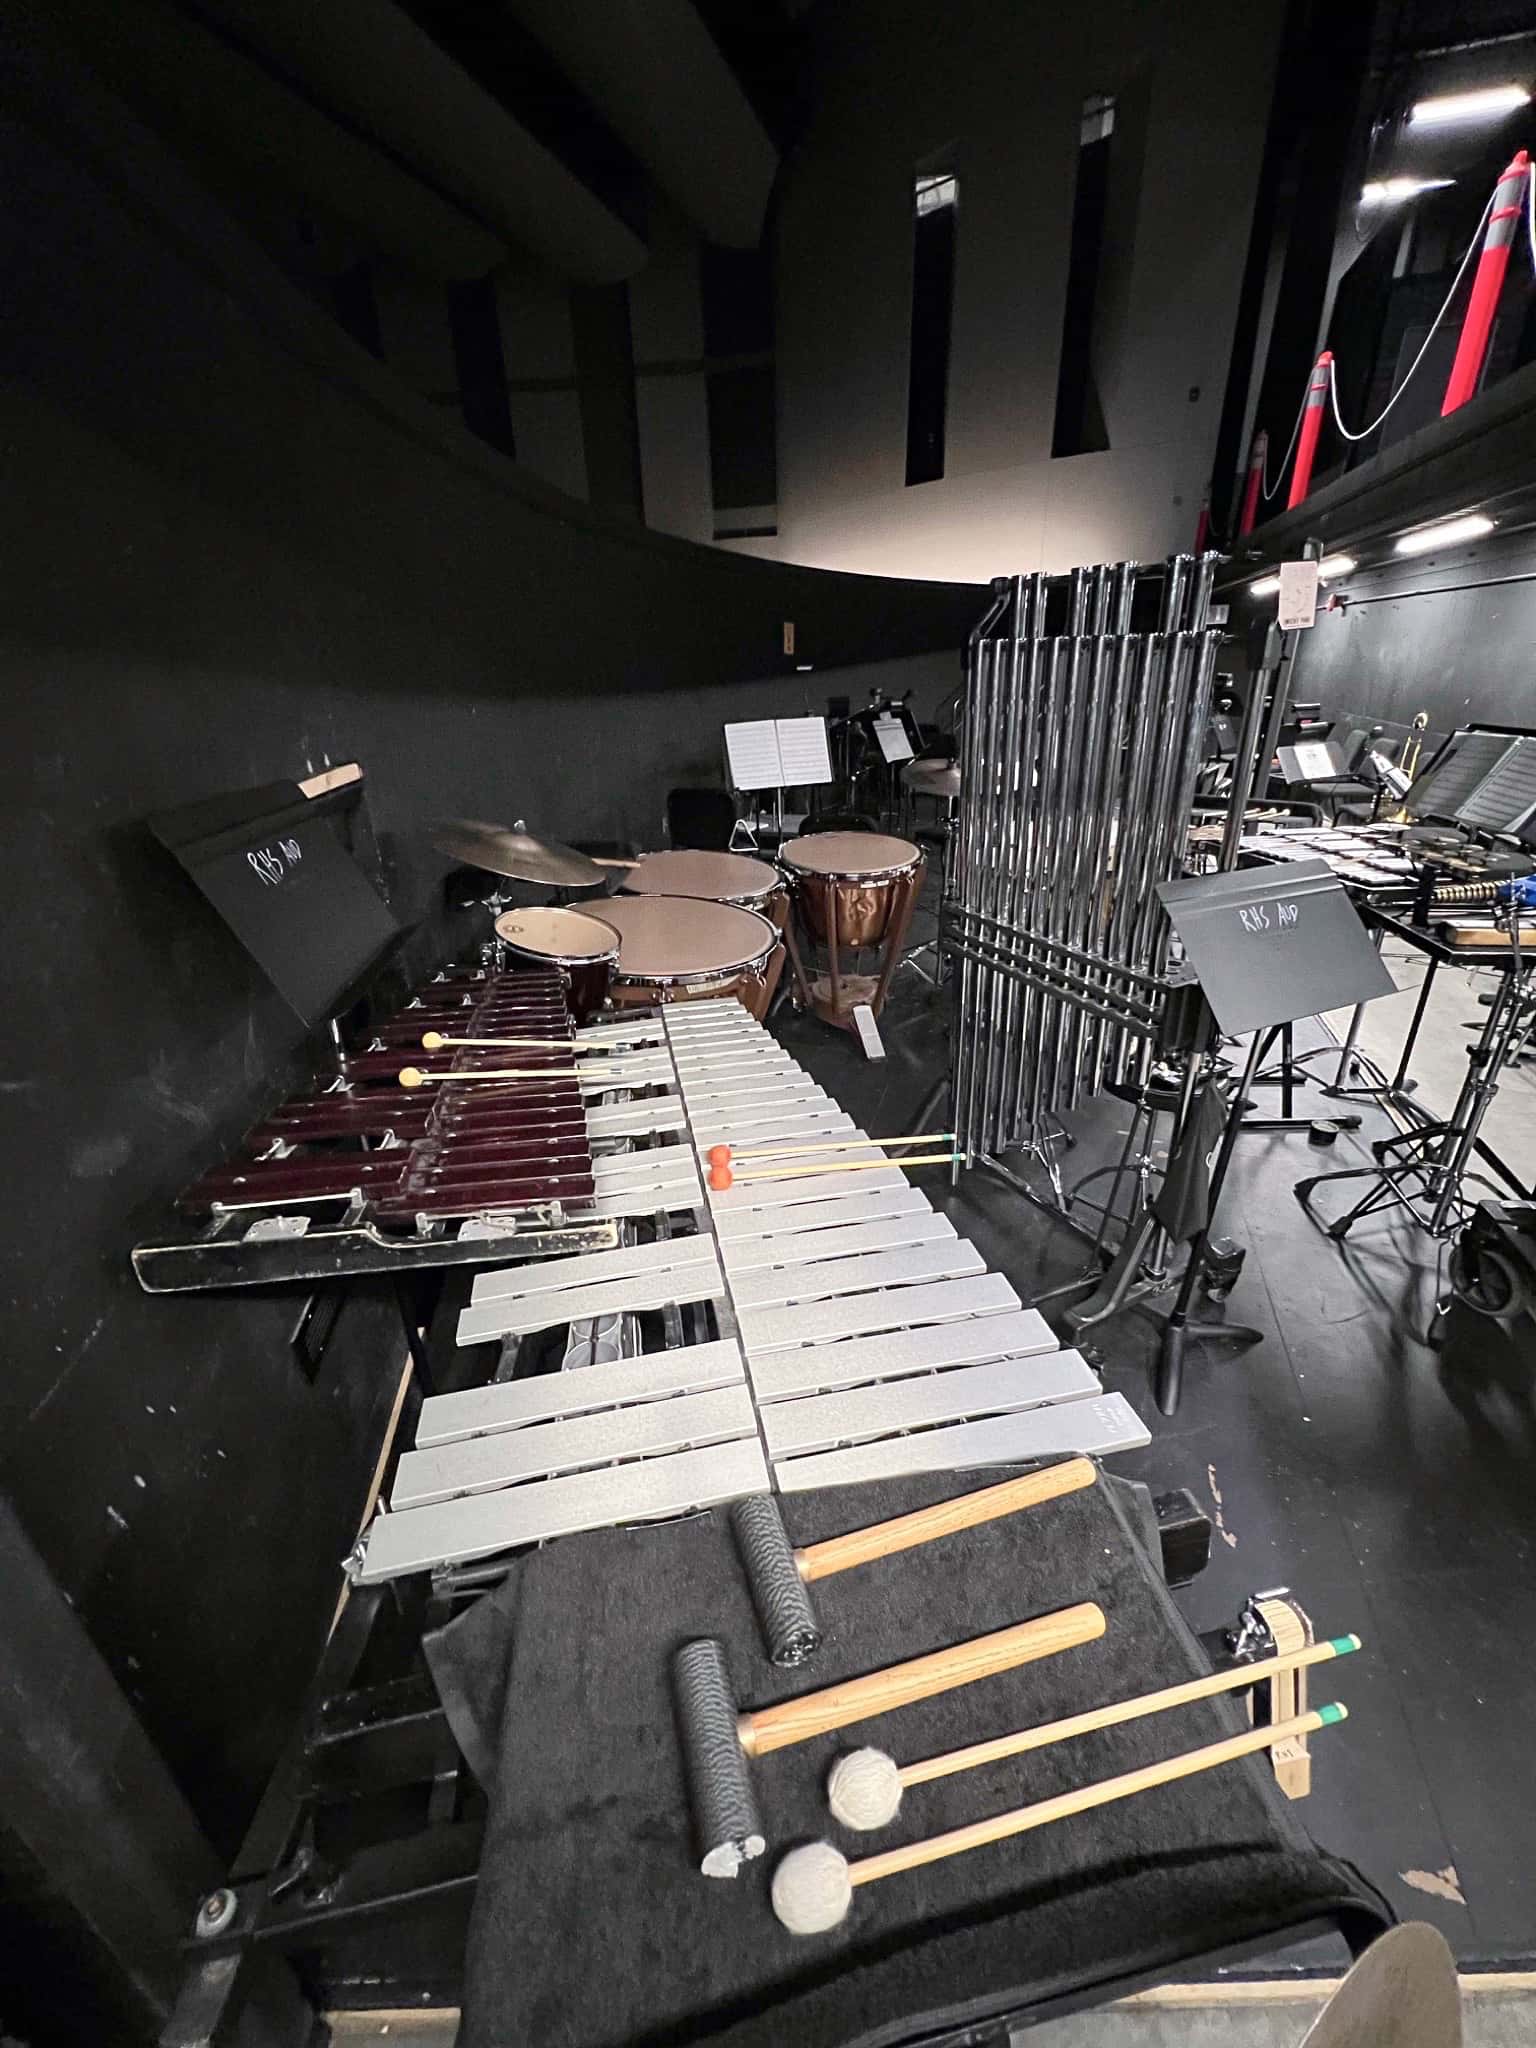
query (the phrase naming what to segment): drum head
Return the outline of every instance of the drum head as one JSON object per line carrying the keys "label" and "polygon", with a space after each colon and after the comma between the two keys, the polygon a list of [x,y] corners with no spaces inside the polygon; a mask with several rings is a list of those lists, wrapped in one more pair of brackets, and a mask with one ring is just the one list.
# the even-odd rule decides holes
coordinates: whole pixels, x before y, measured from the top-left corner
{"label": "drum head", "polygon": [[622,887],[627,894],[703,899],[726,903],[765,898],[781,882],[776,870],[766,863],[742,855],[673,848],[646,855],[630,872]]}
{"label": "drum head", "polygon": [[535,906],[508,910],[495,919],[495,931],[499,937],[522,953],[550,960],[558,965],[615,958],[620,938],[613,926],[584,912],[557,906]]}
{"label": "drum head", "polygon": [[657,896],[608,899],[604,910],[620,937],[619,975],[626,979],[666,981],[727,973],[755,965],[769,955],[779,936],[770,922],[754,912],[706,900]]}
{"label": "drum head", "polygon": [[898,837],[858,832],[830,832],[806,835],[784,844],[780,858],[796,871],[836,878],[878,876],[902,872],[921,858],[918,846]]}

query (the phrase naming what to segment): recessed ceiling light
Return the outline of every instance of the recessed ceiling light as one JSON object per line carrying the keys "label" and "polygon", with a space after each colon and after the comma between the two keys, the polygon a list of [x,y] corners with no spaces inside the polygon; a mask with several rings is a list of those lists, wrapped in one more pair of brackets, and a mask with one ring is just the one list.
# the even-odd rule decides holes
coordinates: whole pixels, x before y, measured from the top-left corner
{"label": "recessed ceiling light", "polygon": [[1455,124],[1499,117],[1529,103],[1531,94],[1521,85],[1510,83],[1502,85],[1429,99],[1417,102],[1410,112],[1410,126],[1418,128]]}
{"label": "recessed ceiling light", "polygon": [[1404,176],[1369,182],[1362,187],[1359,203],[1365,207],[1384,207],[1404,203],[1426,191],[1445,188],[1455,181],[1445,178],[1420,179]]}
{"label": "recessed ceiling light", "polygon": [[1249,586],[1250,594],[1255,597],[1262,597],[1277,593],[1280,587],[1280,578],[1278,574],[1270,574],[1255,580]]}
{"label": "recessed ceiling light", "polygon": [[1395,552],[1404,555],[1415,555],[1483,536],[1495,529],[1495,521],[1480,513],[1470,513],[1428,526],[1412,530],[1398,537],[1394,543]]}

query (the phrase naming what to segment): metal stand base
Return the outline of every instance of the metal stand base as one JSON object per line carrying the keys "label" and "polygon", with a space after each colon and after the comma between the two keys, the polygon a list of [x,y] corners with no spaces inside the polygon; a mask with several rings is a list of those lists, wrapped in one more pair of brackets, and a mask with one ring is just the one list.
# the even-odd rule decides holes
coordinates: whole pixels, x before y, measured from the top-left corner
{"label": "metal stand base", "polygon": [[[1240,1128],[1242,1132],[1258,1131],[1311,1133],[1315,1119],[1294,1113],[1294,1095],[1297,1087],[1307,1085],[1313,1078],[1294,1056],[1293,1024],[1288,1022],[1270,1028],[1264,1036],[1259,1055],[1261,1063],[1278,1037],[1282,1055],[1276,1067],[1256,1072],[1249,1087],[1277,1086],[1281,1091],[1281,1114],[1276,1117],[1254,1117],[1245,1115]],[[1341,1130],[1358,1130],[1362,1124],[1359,1114],[1344,1114],[1329,1119]]]}
{"label": "metal stand base", "polygon": [[[1462,1136],[1455,1123],[1437,1123],[1376,1143],[1372,1148],[1377,1164],[1309,1177],[1295,1184],[1295,1197],[1332,1240],[1342,1241],[1357,1221],[1388,1209],[1404,1208],[1416,1224],[1437,1240],[1450,1239],[1463,1225],[1458,1192],[1467,1180],[1501,1193],[1496,1183],[1482,1175],[1466,1172],[1454,1175],[1439,1153]],[[1358,1179],[1373,1183],[1359,1201],[1331,1222],[1326,1222],[1312,1209],[1312,1190],[1325,1183]],[[1423,1156],[1394,1157],[1398,1149],[1420,1148]]]}
{"label": "metal stand base", "polygon": [[1188,1341],[1226,1341],[1245,1347],[1263,1342],[1264,1333],[1250,1326],[1236,1324],[1191,1322],[1187,1315],[1176,1309],[1169,1317],[1162,1338],[1154,1374],[1154,1391],[1159,1411],[1169,1417],[1176,1412],[1182,1391],[1183,1369]]}
{"label": "metal stand base", "polygon": [[[1362,1180],[1371,1183],[1360,1200],[1324,1228],[1335,1241],[1342,1241],[1358,1219],[1391,1208],[1402,1208],[1436,1242],[1455,1235],[1464,1220],[1463,1188],[1470,1183],[1502,1191],[1484,1175],[1473,1170],[1474,1156],[1499,1164],[1479,1136],[1502,1073],[1530,1037],[1525,970],[1517,957],[1499,982],[1477,1042],[1469,1051],[1467,1074],[1450,1118],[1441,1122],[1421,1121],[1419,1128],[1372,1144],[1373,1165],[1308,1177],[1295,1185],[1295,1196],[1312,1215],[1311,1193],[1324,1182]],[[1409,1044],[1425,1003],[1421,996]],[[1404,1078],[1400,1067],[1394,1090]]]}
{"label": "metal stand base", "polygon": [[1056,1222],[1066,1226],[1086,1242],[1094,1243],[1096,1234],[1077,1221],[1058,1201],[1047,1198],[993,1154],[978,1155],[976,1163],[993,1174],[1032,1205]]}

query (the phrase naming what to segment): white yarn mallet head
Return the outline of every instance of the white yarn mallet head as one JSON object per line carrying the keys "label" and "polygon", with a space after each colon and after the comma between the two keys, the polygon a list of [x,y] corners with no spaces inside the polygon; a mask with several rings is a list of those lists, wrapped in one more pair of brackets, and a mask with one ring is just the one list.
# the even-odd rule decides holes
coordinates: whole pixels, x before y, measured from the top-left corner
{"label": "white yarn mallet head", "polygon": [[866,1831],[884,1827],[895,1819],[902,1801],[902,1787],[899,1768],[892,1757],[877,1749],[865,1747],[844,1754],[832,1765],[827,1784],[828,1803],[834,1819],[851,1830]]}
{"label": "white yarn mallet head", "polygon": [[775,1916],[790,1933],[806,1936],[828,1931],[841,1923],[848,1916],[852,1895],[848,1861],[833,1845],[818,1840],[793,1849],[779,1863],[772,1878],[771,1897]]}

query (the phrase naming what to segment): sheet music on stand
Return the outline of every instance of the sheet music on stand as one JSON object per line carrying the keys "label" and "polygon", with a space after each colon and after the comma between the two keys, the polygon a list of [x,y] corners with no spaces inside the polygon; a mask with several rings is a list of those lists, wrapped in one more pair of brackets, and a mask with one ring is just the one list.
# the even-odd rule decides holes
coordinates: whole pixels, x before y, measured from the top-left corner
{"label": "sheet music on stand", "polygon": [[914,751],[902,721],[888,713],[875,718],[873,728],[883,759],[887,764],[896,765],[914,759]]}
{"label": "sheet music on stand", "polygon": [[731,785],[738,790],[753,792],[827,784],[833,781],[825,718],[817,715],[795,718],[726,722],[724,730]]}
{"label": "sheet music on stand", "polygon": [[1414,818],[1454,820],[1460,809],[1504,758],[1514,743],[1510,735],[1469,730],[1456,732],[1427,768],[1421,771],[1410,787],[1405,806]]}
{"label": "sheet music on stand", "polygon": [[1536,808],[1536,739],[1520,737],[1511,741],[1506,752],[1455,812],[1456,821],[1468,827],[1497,835],[1525,836],[1525,830]]}

